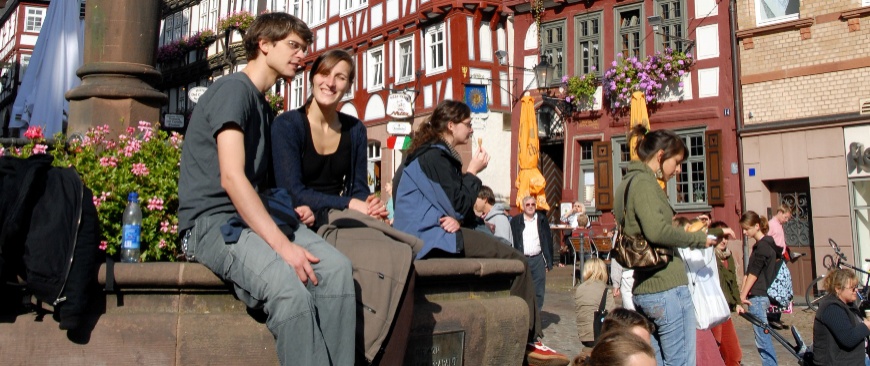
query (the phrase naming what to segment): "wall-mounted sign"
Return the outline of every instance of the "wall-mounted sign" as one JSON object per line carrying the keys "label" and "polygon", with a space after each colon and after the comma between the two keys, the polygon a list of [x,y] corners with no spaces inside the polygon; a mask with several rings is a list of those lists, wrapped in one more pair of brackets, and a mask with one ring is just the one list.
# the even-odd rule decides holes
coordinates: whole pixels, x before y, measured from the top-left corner
{"label": "wall-mounted sign", "polygon": [[170,114],[168,113],[164,115],[164,121],[163,126],[169,128],[184,128],[184,114]]}
{"label": "wall-mounted sign", "polygon": [[411,144],[412,140],[410,136],[389,136],[387,139],[387,148],[395,150],[405,150],[409,148]]}
{"label": "wall-mounted sign", "polygon": [[189,98],[193,103],[197,103],[202,94],[204,94],[207,89],[207,87],[201,86],[197,86],[199,87],[194,87],[189,90],[188,94]]}
{"label": "wall-mounted sign", "polygon": [[391,93],[388,97],[386,109],[386,114],[391,117],[399,119],[402,118],[410,118],[413,114],[413,107],[411,95],[403,92],[398,93]]}
{"label": "wall-mounted sign", "polygon": [[844,130],[845,154],[847,167],[847,175],[849,178],[856,177],[863,177],[870,176],[870,126],[864,125],[865,126],[846,127]]}
{"label": "wall-mounted sign", "polygon": [[388,122],[386,129],[388,134],[395,135],[410,135],[412,131],[412,126],[410,122]]}

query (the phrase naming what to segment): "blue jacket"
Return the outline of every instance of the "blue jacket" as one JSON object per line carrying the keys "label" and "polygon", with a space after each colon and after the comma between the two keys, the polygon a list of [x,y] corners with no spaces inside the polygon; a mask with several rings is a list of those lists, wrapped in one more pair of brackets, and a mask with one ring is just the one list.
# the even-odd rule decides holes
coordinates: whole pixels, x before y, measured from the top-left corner
{"label": "blue jacket", "polygon": [[339,118],[342,124],[349,123],[353,125],[350,130],[351,146],[351,170],[346,177],[344,190],[340,196],[324,194],[304,185],[302,181],[302,168],[301,163],[306,154],[305,148],[307,132],[304,124],[309,123],[303,107],[280,114],[273,122],[271,128],[272,161],[274,166],[275,179],[277,188],[286,188],[293,196],[296,206],[307,205],[315,212],[329,208],[342,209],[347,208],[351,199],[355,198],[365,201],[370,192],[367,182],[366,152],[367,144],[367,135],[365,126],[356,118],[339,112]]}
{"label": "blue jacket", "polygon": [[439,221],[441,217],[451,216],[467,227],[466,219],[474,219],[473,206],[482,182],[473,174],[462,174],[460,161],[452,155],[449,148],[442,142],[437,142],[430,145],[424,145],[411,154],[397,172],[394,181],[395,191],[394,195],[395,215],[393,224],[395,228],[418,237],[424,241],[423,249],[417,254],[417,259],[421,259],[433,249],[439,249],[449,253],[459,253],[464,246],[461,232],[449,233],[442,229]]}

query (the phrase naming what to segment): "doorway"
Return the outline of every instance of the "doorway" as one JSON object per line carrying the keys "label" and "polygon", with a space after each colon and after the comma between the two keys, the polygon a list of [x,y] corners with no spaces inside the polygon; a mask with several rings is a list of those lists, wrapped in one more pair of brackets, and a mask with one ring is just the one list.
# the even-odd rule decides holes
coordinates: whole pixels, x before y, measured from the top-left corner
{"label": "doorway", "polygon": [[786,245],[795,253],[804,253],[796,262],[787,264],[792,276],[794,294],[795,300],[803,299],[807,287],[816,276],[815,269],[815,250],[812,229],[812,209],[809,182],[809,178],[800,178],[765,182],[770,192],[770,206],[766,215],[772,219],[780,206],[787,205],[793,208],[792,219],[783,225]]}

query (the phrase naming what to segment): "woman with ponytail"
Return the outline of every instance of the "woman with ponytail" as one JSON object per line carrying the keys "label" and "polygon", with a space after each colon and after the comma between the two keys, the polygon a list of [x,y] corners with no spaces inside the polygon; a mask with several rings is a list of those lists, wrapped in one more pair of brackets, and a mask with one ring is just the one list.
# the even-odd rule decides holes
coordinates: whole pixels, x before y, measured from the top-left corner
{"label": "woman with ponytail", "polygon": [[[782,252],[777,247],[773,238],[767,234],[769,229],[767,218],[759,215],[753,211],[748,211],[742,215],[740,222],[744,235],[755,240],[740,294],[741,306],[736,307],[738,314],[746,312],[741,304],[749,305],[749,312],[763,322],[767,324],[767,312],[770,307],[770,301],[767,291],[776,276],[776,261],[781,258]],[[766,333],[764,327],[754,326],[756,345],[762,360],[762,366],[772,366],[777,365],[777,358],[770,334]]]}
{"label": "woman with ponytail", "polygon": [[[687,232],[671,224],[675,213],[665,193],[659,185],[658,180],[668,181],[681,171],[681,165],[688,152],[683,140],[673,132],[668,130],[647,131],[643,126],[636,126],[632,130],[628,139],[638,137],[636,149],[640,161],[630,161],[627,172],[615,193],[614,213],[618,222],[622,224],[624,234],[632,236],[641,235],[651,244],[658,247],[679,248],[704,248],[715,244],[715,239],[710,239],[703,231]],[[636,309],[656,325],[656,330],[653,335],[653,346],[664,365],[696,365],[696,323],[693,303],[689,292],[685,265],[677,253],[665,267],[654,269],[635,269],[634,276],[633,298]]]}
{"label": "woman with ponytail", "polygon": [[417,259],[440,257],[491,258],[516,259],[524,263],[525,270],[513,281],[510,291],[511,295],[524,299],[529,309],[529,330],[526,351],[529,365],[566,365],[570,362],[566,357],[543,345],[537,340],[542,336],[540,316],[536,303],[536,294],[528,268],[528,264],[523,254],[513,248],[500,243],[491,233],[473,230],[477,223],[473,208],[481,187],[481,180],[475,175],[486,168],[491,156],[480,145],[467,166],[466,172],[462,173],[462,160],[455,147],[467,144],[472,140],[471,109],[462,102],[446,100],[437,105],[429,119],[418,127],[404,163],[398,168],[394,180],[394,227],[423,239],[425,247],[417,254]]}

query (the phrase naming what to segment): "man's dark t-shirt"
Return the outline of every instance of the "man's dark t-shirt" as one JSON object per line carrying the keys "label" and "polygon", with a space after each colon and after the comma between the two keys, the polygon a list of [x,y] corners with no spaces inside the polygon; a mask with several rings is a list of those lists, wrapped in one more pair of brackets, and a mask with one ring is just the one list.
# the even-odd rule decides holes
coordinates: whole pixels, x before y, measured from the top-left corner
{"label": "man's dark t-shirt", "polygon": [[275,116],[263,95],[246,74],[239,72],[220,78],[202,95],[194,109],[187,131],[182,149],[179,183],[179,230],[185,230],[191,228],[197,218],[218,213],[237,212],[227,193],[222,187],[216,140],[217,134],[225,128],[233,125],[241,129],[244,135],[245,173],[255,190],[261,191],[266,188],[270,163],[270,144],[269,139],[270,125]]}

